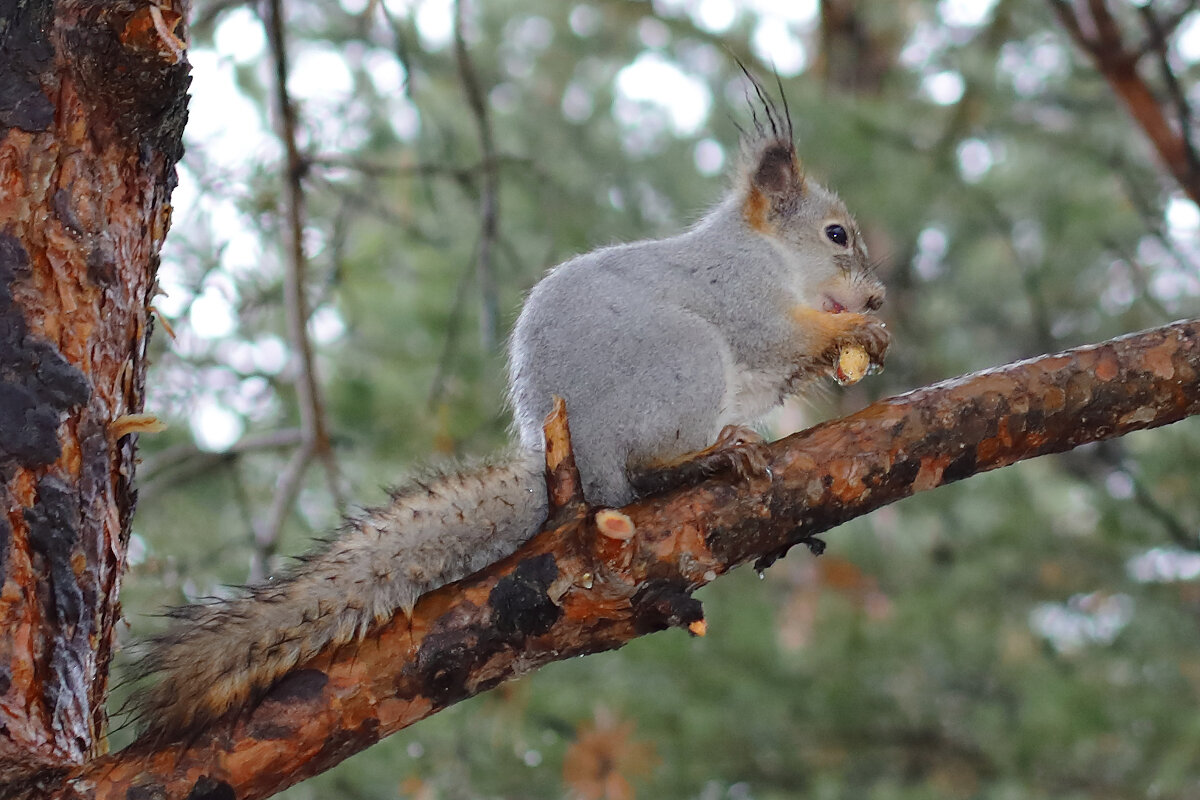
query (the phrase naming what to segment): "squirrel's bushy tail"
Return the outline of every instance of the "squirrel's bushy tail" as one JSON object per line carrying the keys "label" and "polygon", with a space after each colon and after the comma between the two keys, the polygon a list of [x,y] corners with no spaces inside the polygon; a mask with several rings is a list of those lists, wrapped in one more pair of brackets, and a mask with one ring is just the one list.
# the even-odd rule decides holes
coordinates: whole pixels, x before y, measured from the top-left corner
{"label": "squirrel's bushy tail", "polygon": [[144,643],[140,674],[160,676],[158,682],[132,700],[133,712],[147,731],[166,738],[183,734],[253,700],[284,674],[328,648],[361,639],[371,625],[389,619],[399,610],[409,613],[422,593],[462,578],[515,551],[543,524],[547,511],[543,455],[523,451],[514,458],[416,482],[393,493],[391,502],[348,522],[340,535],[303,559],[289,574],[277,580],[249,588],[242,597],[184,606],[168,612],[173,619],[167,630]]}

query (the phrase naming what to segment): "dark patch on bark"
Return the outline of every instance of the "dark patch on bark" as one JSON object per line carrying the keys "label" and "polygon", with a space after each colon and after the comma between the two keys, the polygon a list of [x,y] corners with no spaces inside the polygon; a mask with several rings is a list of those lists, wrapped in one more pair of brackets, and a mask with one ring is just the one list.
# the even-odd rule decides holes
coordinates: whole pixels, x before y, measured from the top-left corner
{"label": "dark patch on bark", "polygon": [[312,669],[302,669],[287,674],[276,683],[266,694],[263,699],[264,702],[276,702],[284,704],[313,701],[319,696],[328,682],[328,675],[320,670]]}
{"label": "dark patch on bark", "polygon": [[986,404],[981,397],[975,402],[967,405],[960,409],[958,417],[958,423],[955,427],[955,434],[960,437],[972,441],[978,441],[995,436],[997,431],[997,420],[990,410],[980,407]]}
{"label": "dark patch on bark", "polygon": [[890,476],[889,471],[885,470],[881,464],[876,463],[862,476],[861,483],[866,489],[873,490],[882,486],[886,486]]}
{"label": "dark patch on bark", "polygon": [[338,731],[326,741],[321,749],[312,759],[313,775],[321,772],[341,762],[350,756],[378,742],[380,738],[378,719],[368,718],[360,725],[353,729]]}
{"label": "dark patch on bark", "polygon": [[[0,798],[7,800],[43,800],[48,797],[58,797],[65,783],[69,768],[61,767],[49,767],[41,768],[29,767],[30,770],[36,769],[31,775],[6,782],[0,782]],[[7,734],[7,729],[0,725],[0,732]],[[25,766],[18,764],[18,768]]]}
{"label": "dark patch on bark", "polygon": [[17,238],[0,232],[0,426],[6,433],[0,440],[0,468],[44,466],[57,459],[61,451],[57,430],[63,414],[69,409],[86,401],[90,393],[90,385],[83,373],[68,361],[48,342],[30,334],[21,309],[13,300],[10,284],[29,272],[28,253]]}
{"label": "dark patch on bark", "polygon": [[892,466],[891,473],[895,484],[907,487],[910,487],[915,480],[921,469],[921,461],[919,458],[907,457],[897,461]]}
{"label": "dark patch on bark", "polygon": [[88,251],[86,259],[87,272],[89,280],[94,284],[102,288],[108,287],[114,284],[117,278],[117,263],[112,244],[105,238],[97,237]]}
{"label": "dark patch on bark", "polygon": [[961,454],[947,465],[943,472],[942,479],[942,484],[948,484],[971,476],[976,473],[977,456],[975,446],[968,446]]}
{"label": "dark patch on bark", "polygon": [[[758,545],[764,536],[772,540],[777,538],[769,529],[748,520],[746,524],[733,528],[717,525],[710,528],[706,535],[706,545],[719,562],[732,564],[739,563],[749,553],[760,552],[763,548]],[[767,566],[787,551],[785,547],[777,553],[770,555]],[[791,508],[784,508],[780,510],[787,515],[793,513]]]}
{"label": "dark patch on bark", "polygon": [[0,297],[4,297],[11,303],[11,296],[7,287],[15,278],[28,276],[30,270],[30,266],[28,254],[20,240],[8,233],[0,233],[0,275],[3,285],[0,289],[3,293]]}
{"label": "dark patch on bark", "polygon": [[56,215],[66,229],[77,236],[83,236],[86,232],[71,206],[70,197],[65,189],[59,188],[52,197],[52,204]]}
{"label": "dark patch on bark", "polygon": [[[784,556],[796,544],[807,543],[817,534],[825,531],[843,522],[846,516],[845,504],[828,494],[832,484],[832,479],[821,482],[826,492],[822,497],[811,503],[800,500],[798,495],[787,493],[772,494],[767,496],[768,507],[766,512],[741,520],[737,526],[732,528],[714,525],[706,534],[706,545],[720,563],[734,565],[755,557],[754,569],[762,571]],[[772,548],[771,543],[780,541],[779,520],[795,520],[795,526],[786,543]]]}
{"label": "dark patch on bark", "polygon": [[11,667],[7,664],[0,665],[0,696],[6,695],[11,687],[12,677]]}
{"label": "dark patch on bark", "polygon": [[125,794],[126,800],[166,800],[166,794],[163,786],[159,783],[143,784],[133,786],[128,789]]}
{"label": "dark patch on bark", "polygon": [[42,86],[42,77],[52,66],[54,50],[48,36],[53,27],[54,4],[46,2],[18,2],[7,4],[6,13],[0,17],[0,83],[0,140],[14,127],[27,132],[37,132],[47,130],[53,122],[55,109]]}
{"label": "dark patch on bark", "polygon": [[80,528],[80,500],[78,491],[57,478],[47,474],[38,481],[37,500],[33,506],[24,510],[31,550],[42,559],[44,571],[48,574],[53,605],[53,619],[63,628],[80,626],[85,632],[90,632],[90,618],[84,612],[83,598],[75,579],[71,564],[72,554],[78,543]]}
{"label": "dark patch on bark", "polygon": [[558,575],[557,563],[552,553],[546,553],[521,562],[511,574],[500,579],[488,598],[492,611],[492,623],[500,632],[527,636],[535,636],[547,632],[562,615],[562,610],[548,595],[549,588]]}
{"label": "dark patch on bark", "polygon": [[208,776],[202,776],[195,783],[185,800],[236,800],[236,793],[231,785],[223,781],[214,779]]}
{"label": "dark patch on bark", "polygon": [[692,623],[703,619],[703,611],[700,601],[691,596],[686,587],[665,581],[653,581],[648,583],[634,595],[632,602],[634,613],[634,627],[639,635],[674,627],[685,627]]}
{"label": "dark patch on bark", "polygon": [[365,735],[371,738],[372,741],[378,741],[380,738],[380,721],[376,718],[372,717],[364,720],[359,730]]}
{"label": "dark patch on bark", "polygon": [[[112,497],[109,442],[105,425],[97,416],[88,414],[80,419],[76,430],[80,456],[79,495],[84,503],[81,507],[86,520],[93,522],[106,513],[108,498]],[[85,607],[95,612],[104,607],[107,601],[96,595],[103,590],[98,584],[101,571],[91,568],[100,556],[93,551],[87,551],[89,568],[78,578],[84,595]],[[129,528],[123,505],[124,497],[118,493],[116,498],[122,514],[119,534],[122,545],[128,542]]]}
{"label": "dark patch on bark", "polygon": [[473,628],[432,632],[425,637],[416,657],[417,689],[418,693],[430,698],[437,706],[445,707],[474,694],[468,683],[474,671],[492,655],[502,650],[506,645],[501,637]]}
{"label": "dark patch on bark", "polygon": [[491,690],[502,683],[510,679],[511,675],[506,675],[502,674],[496,674],[486,679],[482,680],[476,682],[474,689],[474,694],[482,694]]}
{"label": "dark patch on bark", "polygon": [[96,112],[94,116],[110,122],[143,161],[160,152],[170,170],[183,154],[182,135],[187,116],[187,89],[191,81],[190,66],[186,60],[173,64],[169,62],[170,56],[156,48],[138,49],[130,44],[122,43],[120,35],[133,14],[143,9],[140,4],[129,2],[95,3],[90,11],[64,32],[65,52],[73,77],[81,88],[80,97]]}
{"label": "dark patch on bark", "polygon": [[246,736],[251,739],[262,741],[285,741],[295,735],[296,731],[290,725],[272,721],[257,722],[252,720],[246,727]]}
{"label": "dark patch on bark", "polygon": [[39,588],[38,599],[44,618],[54,622],[47,628],[54,632],[49,660],[49,675],[43,683],[43,695],[46,705],[57,713],[67,713],[75,698],[87,696],[88,663],[93,653],[91,639],[96,626],[87,594],[94,595],[94,587],[85,593],[89,572],[77,578],[71,562],[79,547],[81,520],[79,490],[48,474],[40,479],[37,486],[37,498],[33,506],[23,510],[35,569],[47,578]]}
{"label": "dark patch on bark", "polygon": [[[12,533],[11,526],[6,515],[0,515],[0,586],[3,586],[7,578],[7,568],[8,558],[12,542]],[[0,697],[4,694],[6,690],[0,690]]]}

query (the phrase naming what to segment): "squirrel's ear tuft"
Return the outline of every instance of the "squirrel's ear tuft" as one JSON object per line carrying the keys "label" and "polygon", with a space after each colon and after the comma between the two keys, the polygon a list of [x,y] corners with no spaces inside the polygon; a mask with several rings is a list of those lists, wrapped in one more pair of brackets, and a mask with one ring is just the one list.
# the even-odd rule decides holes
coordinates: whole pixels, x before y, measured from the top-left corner
{"label": "squirrel's ear tuft", "polygon": [[803,178],[794,147],[791,143],[783,140],[776,140],[764,147],[761,151],[751,174],[752,185],[768,196],[777,199],[795,195],[803,192]]}

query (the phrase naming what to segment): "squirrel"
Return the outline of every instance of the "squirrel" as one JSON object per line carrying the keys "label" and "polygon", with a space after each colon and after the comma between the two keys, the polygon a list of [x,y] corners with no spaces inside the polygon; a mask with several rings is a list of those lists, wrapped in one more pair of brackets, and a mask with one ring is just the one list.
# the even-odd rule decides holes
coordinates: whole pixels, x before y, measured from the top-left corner
{"label": "squirrel", "polygon": [[752,108],[753,130],[742,135],[742,158],[729,190],[695,225],[676,236],[602,248],[555,266],[529,293],[509,342],[509,395],[519,439],[515,454],[492,463],[439,475],[393,493],[387,505],[366,511],[281,578],[246,589],[242,596],[171,609],[168,630],[146,641],[139,673],[160,679],[133,699],[134,711],[149,735],[180,737],[232,711],[244,711],[276,681],[323,650],[359,640],[375,625],[412,610],[421,594],[470,575],[516,550],[544,525],[548,511],[542,424],[556,394],[565,399],[584,497],[592,506],[621,507],[656,487],[655,474],[754,440],[746,425],[820,377],[835,375],[844,348],[866,351],[872,365],[881,365],[890,337],[876,313],[885,297],[856,222],[838,196],[805,175],[797,155],[785,97],[782,113],[752,77],[765,120]]}

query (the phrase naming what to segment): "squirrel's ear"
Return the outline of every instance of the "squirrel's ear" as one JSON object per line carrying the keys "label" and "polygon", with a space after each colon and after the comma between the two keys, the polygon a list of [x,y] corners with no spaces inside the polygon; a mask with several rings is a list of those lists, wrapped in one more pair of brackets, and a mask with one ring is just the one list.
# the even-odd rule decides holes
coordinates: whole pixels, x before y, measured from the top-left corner
{"label": "squirrel's ear", "polygon": [[774,198],[792,197],[803,192],[803,178],[794,147],[788,142],[777,140],[764,147],[751,174],[752,185],[768,196]]}

